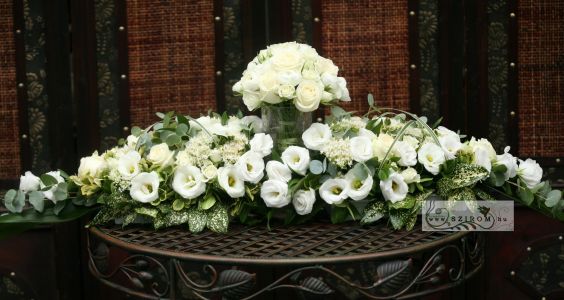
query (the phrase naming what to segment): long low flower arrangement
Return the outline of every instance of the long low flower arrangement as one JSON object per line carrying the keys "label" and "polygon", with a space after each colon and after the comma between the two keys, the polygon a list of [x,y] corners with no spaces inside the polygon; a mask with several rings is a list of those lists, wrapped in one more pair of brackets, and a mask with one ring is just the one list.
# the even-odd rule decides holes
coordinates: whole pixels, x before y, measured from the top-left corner
{"label": "long low flower arrangement", "polygon": [[269,46],[257,56],[234,89],[250,108],[288,103],[305,112],[317,109],[320,104],[331,105],[331,114],[324,123],[313,123],[303,133],[296,144],[279,149],[260,118],[255,116],[233,116],[214,114],[195,118],[171,112],[158,114],[160,121],[144,129],[134,127],[129,136],[112,149],[82,158],[77,173],[71,176],[59,170],[36,176],[30,172],[21,177],[19,189],[7,191],[3,203],[10,212],[0,217],[0,223],[26,223],[57,222],[73,219],[93,210],[98,210],[91,224],[117,222],[124,226],[134,223],[151,223],[155,229],[186,224],[189,231],[198,232],[207,229],[218,232],[227,232],[231,220],[250,225],[280,220],[286,224],[299,224],[324,214],[334,223],[357,219],[362,225],[385,220],[395,229],[412,229],[417,220],[423,201],[434,195],[451,202],[464,201],[472,208],[475,199],[492,200],[500,195],[515,200],[560,220],[564,220],[564,202],[561,191],[552,189],[549,183],[542,180],[543,170],[533,159],[519,160],[509,153],[509,147],[502,153],[497,153],[488,140],[465,136],[405,111],[377,108],[370,94],[368,98],[369,110],[364,116],[355,116],[337,106],[339,100],[350,101],[344,79],[337,76],[338,68],[329,60],[321,57],[310,46],[294,43]]}

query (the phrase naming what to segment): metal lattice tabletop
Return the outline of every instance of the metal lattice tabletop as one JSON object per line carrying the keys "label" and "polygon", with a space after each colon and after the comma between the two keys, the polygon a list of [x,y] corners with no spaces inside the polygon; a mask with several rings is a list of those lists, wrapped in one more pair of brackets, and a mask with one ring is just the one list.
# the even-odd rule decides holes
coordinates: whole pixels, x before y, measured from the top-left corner
{"label": "metal lattice tabletop", "polygon": [[[184,297],[212,298],[218,294],[229,299],[264,297],[281,289],[293,289],[302,293],[333,294],[337,291],[330,285],[331,278],[347,285],[354,291],[367,298],[386,299],[400,296],[409,298],[456,286],[470,277],[481,268],[483,261],[483,243],[480,235],[466,232],[422,232],[420,225],[410,231],[395,231],[382,224],[373,226],[360,226],[356,224],[341,224],[313,223],[305,225],[267,228],[263,225],[253,227],[233,225],[225,235],[207,231],[194,235],[185,228],[179,227],[156,231],[150,227],[136,226],[122,228],[119,224],[89,228],[89,238],[90,268],[93,274],[106,284],[132,295],[148,299],[179,299]],[[339,270],[343,266],[361,268],[359,272],[370,273],[366,278],[372,278],[370,282],[361,282],[354,278],[344,277]],[[260,268],[272,268],[269,273],[276,272],[277,268],[291,271],[278,274],[278,279],[259,285]],[[118,251],[120,260],[116,260],[112,253]]]}

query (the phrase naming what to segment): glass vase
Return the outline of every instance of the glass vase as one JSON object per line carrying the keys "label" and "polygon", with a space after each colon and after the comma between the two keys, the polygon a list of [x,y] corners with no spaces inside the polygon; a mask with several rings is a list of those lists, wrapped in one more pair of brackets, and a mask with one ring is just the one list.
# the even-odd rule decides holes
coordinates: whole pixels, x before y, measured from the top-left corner
{"label": "glass vase", "polygon": [[290,103],[286,104],[269,105],[262,107],[262,119],[265,132],[271,135],[274,145],[273,152],[280,154],[288,147],[294,145],[303,146],[302,134],[312,123],[312,112],[302,112],[297,109],[294,104]]}

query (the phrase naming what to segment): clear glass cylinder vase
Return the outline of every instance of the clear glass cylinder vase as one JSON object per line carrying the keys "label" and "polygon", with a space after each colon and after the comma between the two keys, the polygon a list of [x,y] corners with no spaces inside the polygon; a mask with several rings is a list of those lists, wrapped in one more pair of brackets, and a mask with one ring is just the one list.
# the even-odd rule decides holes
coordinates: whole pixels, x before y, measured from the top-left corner
{"label": "clear glass cylinder vase", "polygon": [[291,103],[286,104],[269,105],[262,107],[262,119],[265,132],[271,135],[274,143],[274,149],[272,150],[280,154],[288,147],[294,145],[303,146],[302,134],[312,123],[312,112],[301,112]]}

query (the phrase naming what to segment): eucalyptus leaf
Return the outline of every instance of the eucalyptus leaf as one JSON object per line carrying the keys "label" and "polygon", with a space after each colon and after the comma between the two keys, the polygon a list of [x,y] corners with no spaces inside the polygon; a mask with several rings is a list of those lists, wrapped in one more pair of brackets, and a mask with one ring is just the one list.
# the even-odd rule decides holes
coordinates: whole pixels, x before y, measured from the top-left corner
{"label": "eucalyptus leaf", "polygon": [[41,183],[42,182],[46,187],[50,187],[58,183],[58,181],[52,176],[48,174],[44,174],[40,176]]}
{"label": "eucalyptus leaf", "polygon": [[534,195],[530,190],[526,188],[520,187],[517,193],[519,197],[526,205],[530,206],[531,204],[534,200]]}
{"label": "eucalyptus leaf", "polygon": [[488,181],[491,185],[498,187],[503,186],[503,185],[505,182],[505,178],[504,173],[494,172],[492,171],[489,176]]}
{"label": "eucalyptus leaf", "polygon": [[177,145],[182,141],[180,137],[178,135],[174,134],[170,134],[166,139],[166,142],[169,147],[171,147]]}
{"label": "eucalyptus leaf", "polygon": [[52,207],[45,209],[43,213],[40,213],[31,208],[26,209],[20,214],[9,214],[0,216],[0,224],[12,224],[16,223],[29,224],[47,224],[68,222],[79,218],[93,211],[97,210],[97,208],[78,207],[70,204],[60,211],[58,217],[54,212]]}
{"label": "eucalyptus leaf", "polygon": [[309,168],[310,172],[316,175],[323,173],[324,167],[323,169],[323,164],[321,161],[317,160],[312,160],[309,165]]}
{"label": "eucalyptus leaf", "polygon": [[133,126],[131,129],[131,133],[132,135],[137,137],[141,135],[142,131],[142,129],[141,128],[137,126]]}
{"label": "eucalyptus leaf", "polygon": [[562,197],[562,192],[559,190],[552,190],[547,194],[545,204],[548,207],[554,207],[559,201]]}
{"label": "eucalyptus leaf", "polygon": [[68,186],[66,182],[62,182],[58,184],[53,193],[53,194],[55,201],[62,201],[67,199],[68,197],[68,190],[67,192]]}
{"label": "eucalyptus leaf", "polygon": [[367,97],[367,99],[369,107],[373,107],[374,105],[374,98],[372,94],[370,92]]}
{"label": "eucalyptus leaf", "polygon": [[29,195],[29,203],[33,206],[35,210],[41,213],[44,209],[45,202],[45,198],[42,192],[36,191],[32,191]]}
{"label": "eucalyptus leaf", "polygon": [[58,201],[60,202],[56,202],[53,208],[53,211],[55,215],[59,215],[59,214],[65,207],[67,203],[64,201]]}
{"label": "eucalyptus leaf", "polygon": [[201,210],[207,210],[213,207],[216,202],[216,198],[211,194],[209,194],[202,200],[198,202],[198,208]]}

